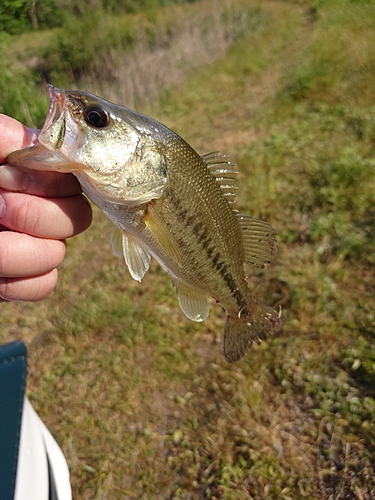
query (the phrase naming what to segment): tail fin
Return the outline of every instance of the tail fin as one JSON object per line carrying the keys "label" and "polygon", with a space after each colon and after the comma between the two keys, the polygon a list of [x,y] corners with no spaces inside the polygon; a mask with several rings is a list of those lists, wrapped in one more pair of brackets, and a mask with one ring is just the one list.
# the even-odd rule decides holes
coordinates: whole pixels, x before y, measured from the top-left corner
{"label": "tail fin", "polygon": [[281,310],[277,311],[271,307],[261,302],[257,301],[251,312],[244,310],[237,316],[228,315],[224,333],[224,354],[227,361],[232,362],[236,361],[243,357],[253,342],[258,342],[280,331],[283,326],[285,320],[281,315]]}

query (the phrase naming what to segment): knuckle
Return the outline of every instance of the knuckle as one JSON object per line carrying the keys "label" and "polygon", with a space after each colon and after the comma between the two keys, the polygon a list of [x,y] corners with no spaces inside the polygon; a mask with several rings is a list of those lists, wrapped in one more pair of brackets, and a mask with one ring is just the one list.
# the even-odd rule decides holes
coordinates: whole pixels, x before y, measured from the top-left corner
{"label": "knuckle", "polygon": [[10,215],[10,221],[12,229],[17,231],[35,234],[38,230],[40,217],[40,211],[38,205],[39,204],[35,202],[35,198],[30,195],[25,195],[27,196],[22,196],[22,198],[16,206],[12,208]]}
{"label": "knuckle", "polygon": [[0,277],[0,297],[5,300],[12,300],[9,296],[10,294],[9,293],[10,283],[11,279],[9,278],[2,277],[1,279]]}
{"label": "knuckle", "polygon": [[47,297],[52,292],[56,285],[58,274],[56,269],[53,270],[45,274],[29,278],[0,278],[0,298],[6,301],[20,301],[37,302]]}
{"label": "knuckle", "polygon": [[1,249],[0,254],[0,275],[1,277],[4,273],[5,268],[6,269],[8,258],[8,246],[0,242]]}

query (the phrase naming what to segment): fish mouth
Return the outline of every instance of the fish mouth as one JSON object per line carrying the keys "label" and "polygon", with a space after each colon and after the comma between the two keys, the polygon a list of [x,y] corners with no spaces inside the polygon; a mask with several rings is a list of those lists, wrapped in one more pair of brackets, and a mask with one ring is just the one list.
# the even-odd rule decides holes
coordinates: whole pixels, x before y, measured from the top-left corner
{"label": "fish mouth", "polygon": [[13,152],[7,158],[8,163],[14,166],[29,168],[35,170],[57,171],[64,172],[71,172],[78,169],[73,167],[72,162],[66,158],[61,149],[65,139],[67,127],[66,122],[66,113],[68,96],[64,90],[56,88],[48,83],[46,90],[49,100],[49,107],[43,127],[38,137],[38,141],[34,146]]}
{"label": "fish mouth", "polygon": [[47,83],[46,90],[49,101],[49,107],[43,127],[39,136],[39,141],[41,144],[49,149],[57,150],[61,147],[64,140],[66,125],[64,109],[66,108],[66,102],[67,98],[66,93],[62,89],[56,88]]}
{"label": "fish mouth", "polygon": [[46,91],[49,101],[49,107],[46,118],[45,122],[42,129],[42,133],[44,132],[53,125],[57,122],[63,112],[64,107],[66,99],[65,92],[62,90],[52,86],[51,84],[46,84]]}

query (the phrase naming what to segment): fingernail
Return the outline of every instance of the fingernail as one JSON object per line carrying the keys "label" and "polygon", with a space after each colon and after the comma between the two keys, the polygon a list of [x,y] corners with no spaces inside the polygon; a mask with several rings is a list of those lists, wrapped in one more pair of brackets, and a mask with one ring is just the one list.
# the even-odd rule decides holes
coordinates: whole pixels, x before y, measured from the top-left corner
{"label": "fingernail", "polygon": [[4,197],[1,194],[0,196],[0,218],[2,218],[5,212],[5,210],[6,206]]}
{"label": "fingernail", "polygon": [[6,165],[0,166],[0,187],[12,191],[26,192],[29,187],[31,183],[31,178],[28,172],[20,168]]}

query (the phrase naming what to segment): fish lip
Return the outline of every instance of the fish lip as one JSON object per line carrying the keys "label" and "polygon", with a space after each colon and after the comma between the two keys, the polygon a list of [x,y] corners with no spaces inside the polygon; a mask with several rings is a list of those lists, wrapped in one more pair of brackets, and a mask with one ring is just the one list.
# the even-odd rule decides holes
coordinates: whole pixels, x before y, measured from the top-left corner
{"label": "fish lip", "polygon": [[41,133],[42,134],[48,129],[55,124],[60,117],[63,112],[66,100],[66,96],[65,92],[61,89],[54,87],[50,84],[46,84],[46,90],[49,101],[49,107],[44,125],[43,126]]}

